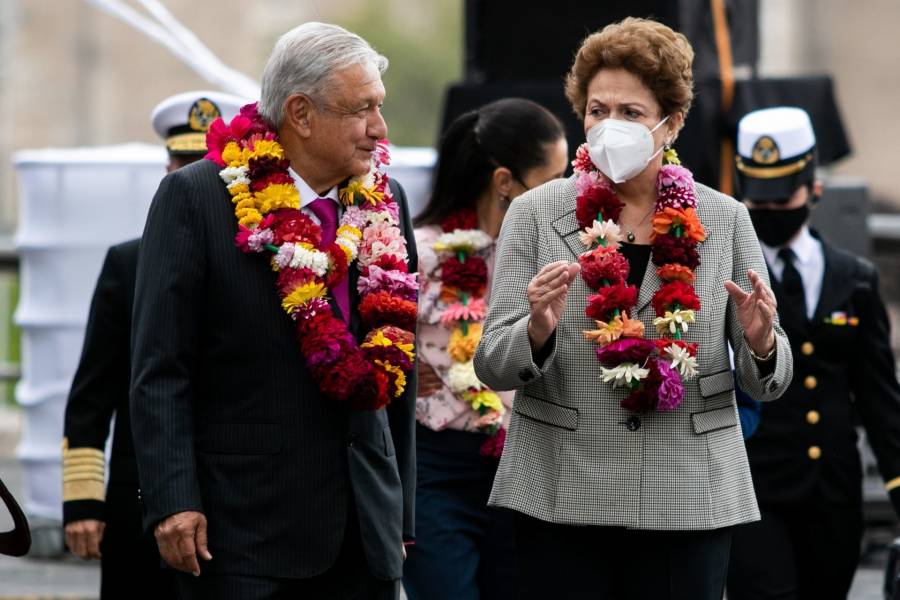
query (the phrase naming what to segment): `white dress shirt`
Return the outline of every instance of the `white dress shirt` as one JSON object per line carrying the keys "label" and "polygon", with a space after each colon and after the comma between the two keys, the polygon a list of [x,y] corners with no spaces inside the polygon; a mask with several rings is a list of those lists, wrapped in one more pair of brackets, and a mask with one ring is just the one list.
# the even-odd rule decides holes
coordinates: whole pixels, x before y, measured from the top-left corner
{"label": "white dress shirt", "polygon": [[289,166],[289,173],[293,179],[300,196],[300,203],[301,211],[312,219],[316,224],[321,225],[320,220],[307,206],[320,197],[331,199],[336,203],[338,208],[337,217],[339,222],[342,215],[342,206],[339,198],[337,185],[335,186],[322,197],[314,190]]}
{"label": "white dress shirt", "polygon": [[[808,226],[804,225],[799,234],[793,242],[787,245],[796,255],[794,263],[803,283],[807,316],[811,321],[818,304],[823,282],[825,267],[824,253],[821,242],[810,234]],[[785,265],[783,260],[777,256],[780,248],[774,248],[760,242],[761,247],[772,276],[781,281]]]}

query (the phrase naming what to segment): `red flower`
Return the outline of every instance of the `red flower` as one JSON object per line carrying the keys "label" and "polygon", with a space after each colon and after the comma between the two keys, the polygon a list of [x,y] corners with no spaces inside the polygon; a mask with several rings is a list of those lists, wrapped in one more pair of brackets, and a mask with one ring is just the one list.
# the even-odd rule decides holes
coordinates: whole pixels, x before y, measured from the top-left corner
{"label": "red flower", "polygon": [[662,379],[656,359],[650,359],[646,365],[650,372],[641,382],[638,388],[620,402],[620,406],[625,409],[634,412],[649,412],[655,409],[658,403],[659,389]]}
{"label": "red flower", "polygon": [[594,185],[587,189],[583,194],[579,195],[576,201],[576,217],[581,229],[591,226],[594,220],[598,220],[602,213],[602,220],[610,220],[617,221],[624,205],[612,189],[602,185]]}
{"label": "red flower", "polygon": [[249,161],[247,177],[251,180],[250,191],[258,191],[273,183],[293,183],[293,180],[288,171],[289,163],[288,159],[279,159],[269,156],[264,156],[255,158]]}
{"label": "red flower", "polygon": [[325,250],[331,256],[331,267],[326,280],[326,286],[332,288],[335,284],[340,282],[347,277],[349,264],[346,254],[340,245],[333,243]]}
{"label": "red flower", "polygon": [[296,288],[302,284],[314,281],[318,278],[311,269],[303,268],[285,268],[279,272],[276,284],[281,297],[287,296]]}
{"label": "red flower", "polygon": [[251,121],[245,117],[238,115],[232,119],[231,124],[227,125],[222,119],[218,118],[212,122],[207,132],[206,141],[208,151],[204,158],[211,160],[221,167],[225,167],[225,163],[222,159],[221,154],[225,147],[229,142],[241,140],[245,137],[253,125]]}
{"label": "red flower", "polygon": [[689,238],[677,238],[667,235],[657,237],[652,246],[652,259],[654,264],[661,266],[671,263],[679,264],[687,267],[693,270],[699,266],[700,260],[696,247],[697,243]]}
{"label": "red flower", "polygon": [[596,349],[595,351],[599,362],[604,366],[610,368],[615,367],[623,363],[634,363],[639,365],[644,363],[650,355],[656,348],[655,341],[644,338],[623,338]]}
{"label": "red flower", "polygon": [[241,107],[239,114],[251,121],[252,124],[249,131],[250,135],[262,136],[271,133],[267,124],[258,112],[258,103],[255,102]]}
{"label": "red flower", "polygon": [[658,353],[662,356],[664,356],[665,350],[670,346],[675,345],[687,350],[691,356],[696,356],[697,347],[697,343],[689,343],[682,340],[677,340],[666,338],[661,338],[654,341],[656,342]]}
{"label": "red flower", "polygon": [[692,286],[683,282],[677,280],[665,284],[659,288],[652,298],[652,304],[658,317],[663,316],[666,311],[671,311],[677,308],[699,310],[700,308],[700,302]]}
{"label": "red flower", "polygon": [[269,214],[273,215],[272,228],[274,235],[273,245],[279,246],[285,242],[306,242],[318,247],[321,240],[321,228],[298,209],[279,209]]}
{"label": "red flower", "polygon": [[476,295],[483,295],[487,281],[487,267],[484,259],[478,256],[469,256],[464,262],[460,262],[456,257],[450,257],[442,264],[441,281],[445,284]]}
{"label": "red flower", "polygon": [[604,284],[604,279],[606,284],[623,284],[627,278],[630,268],[627,259],[618,251],[603,247],[599,247],[589,252],[585,253],[577,258],[582,268],[581,274],[586,284],[592,289],[600,289]]}
{"label": "red flower", "polygon": [[496,432],[485,440],[481,446],[479,452],[481,456],[485,457],[498,459],[502,456],[502,452],[505,444],[506,436],[506,428],[500,427]]}
{"label": "red flower", "polygon": [[[378,266],[385,270],[395,270],[404,273],[408,273],[408,265],[403,259],[399,258],[394,255],[384,254],[379,257],[373,264]],[[367,275],[367,273],[363,273],[363,275]]]}
{"label": "red flower", "polygon": [[592,319],[599,320],[608,321],[612,312],[617,309],[621,311],[630,309],[637,301],[637,288],[630,285],[618,284],[598,289],[598,294],[587,297],[588,305],[585,311],[586,316]]}
{"label": "red flower", "polygon": [[417,306],[415,302],[395,297],[384,291],[365,296],[360,303],[358,308],[362,321],[367,327],[372,328],[388,325],[393,325],[413,332],[416,328]]}
{"label": "red flower", "polygon": [[477,214],[474,208],[468,208],[456,211],[444,218],[440,225],[444,232],[451,232],[457,229],[467,230],[470,229],[478,229],[478,223]]}

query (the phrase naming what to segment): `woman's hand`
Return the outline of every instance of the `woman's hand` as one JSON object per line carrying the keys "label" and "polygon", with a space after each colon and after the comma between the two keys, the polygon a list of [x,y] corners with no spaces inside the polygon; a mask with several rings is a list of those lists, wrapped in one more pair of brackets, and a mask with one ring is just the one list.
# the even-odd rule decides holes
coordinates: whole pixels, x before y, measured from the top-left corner
{"label": "woman's hand", "polygon": [[568,289],[570,284],[580,271],[580,265],[576,263],[569,263],[565,261],[558,261],[544,266],[532,279],[527,288],[528,299],[531,307],[531,314],[528,326],[528,334],[533,352],[539,351],[554,332],[565,307]]}
{"label": "woman's hand", "polygon": [[763,356],[769,353],[775,345],[774,320],[777,308],[777,302],[772,291],[759,276],[756,272],[750,269],[748,275],[752,288],[751,293],[746,293],[736,284],[732,281],[726,281],[725,287],[735,304],[737,317],[743,329],[746,340],[755,354]]}
{"label": "woman's hand", "polygon": [[417,375],[418,383],[417,396],[422,397],[431,395],[435,393],[443,387],[443,382],[430,364],[426,362],[420,357],[417,364]]}

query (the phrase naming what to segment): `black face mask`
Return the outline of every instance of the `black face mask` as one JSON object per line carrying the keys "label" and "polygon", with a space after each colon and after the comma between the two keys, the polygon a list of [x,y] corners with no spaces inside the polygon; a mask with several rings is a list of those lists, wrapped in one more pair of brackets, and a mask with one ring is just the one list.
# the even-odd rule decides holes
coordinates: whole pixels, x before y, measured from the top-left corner
{"label": "black face mask", "polygon": [[779,247],[787,243],[800,229],[806,222],[810,213],[809,202],[800,207],[793,209],[782,210],[772,209],[749,209],[750,216],[759,240],[771,247]]}

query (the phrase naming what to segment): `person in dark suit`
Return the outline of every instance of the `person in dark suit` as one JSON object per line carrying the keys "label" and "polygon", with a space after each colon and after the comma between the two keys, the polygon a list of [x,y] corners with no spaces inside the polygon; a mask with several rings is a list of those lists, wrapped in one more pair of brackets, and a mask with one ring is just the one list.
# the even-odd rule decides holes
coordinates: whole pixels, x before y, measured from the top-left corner
{"label": "person in dark suit", "polygon": [[167,175],[150,208],[138,264],[133,325],[131,411],[147,529],[154,531],[163,559],[176,570],[178,598],[398,598],[405,542],[412,541],[415,480],[415,367],[413,359],[417,256],[403,188],[382,174],[387,127],[380,112],[385,93],[380,77],[388,62],[360,37],[332,24],[306,23],[281,36],[264,70],[260,103],[246,106],[230,124],[212,123],[208,159]]}
{"label": "person in dark suit", "polygon": [[793,382],[779,403],[763,404],[759,428],[746,445],[763,520],[735,530],[727,595],[733,600],[806,598],[820,600],[846,598],[857,566],[862,532],[862,473],[855,426],[861,421],[871,442],[894,509],[900,513],[900,397],[887,315],[879,293],[877,270],[870,262],[839,249],[807,226],[809,213],[821,191],[821,183],[815,180],[815,137],[808,114],[798,108],[783,107],[751,112],[740,121],[737,164],[738,180],[770,270],[781,320],[796,358]]}
{"label": "person in dark suit", "polygon": [[[81,357],[67,403],[64,428],[63,455],[63,512],[66,543],[72,553],[83,559],[101,559],[101,598],[169,598],[174,592],[172,578],[160,570],[160,558],[153,537],[143,535],[137,475],[128,404],[130,376],[130,334],[135,280],[140,240],[134,239],[111,247],[108,251],[93,295]],[[236,96],[208,91],[196,91],[169,97],[157,105],[151,118],[154,129],[165,142],[169,157],[167,172],[203,158],[206,151],[205,133],[214,117],[235,115],[242,102]],[[108,484],[104,490],[106,460],[104,450],[114,417],[115,421]]]}

